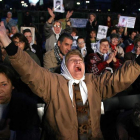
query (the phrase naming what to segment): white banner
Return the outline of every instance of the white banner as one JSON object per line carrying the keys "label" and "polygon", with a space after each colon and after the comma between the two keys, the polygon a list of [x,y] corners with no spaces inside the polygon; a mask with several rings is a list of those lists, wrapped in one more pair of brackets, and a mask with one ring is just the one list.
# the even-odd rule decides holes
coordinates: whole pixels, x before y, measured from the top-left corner
{"label": "white banner", "polygon": [[79,28],[85,28],[87,23],[88,19],[78,18],[70,18],[70,19],[72,26],[72,27]]}
{"label": "white banner", "polygon": [[134,28],[136,19],[136,17],[130,17],[124,16],[120,16],[118,26],[123,27]]}

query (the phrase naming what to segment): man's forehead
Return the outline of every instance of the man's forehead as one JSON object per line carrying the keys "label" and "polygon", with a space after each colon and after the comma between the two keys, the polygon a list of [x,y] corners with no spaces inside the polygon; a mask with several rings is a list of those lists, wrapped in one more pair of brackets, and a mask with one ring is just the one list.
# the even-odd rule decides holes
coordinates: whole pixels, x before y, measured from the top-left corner
{"label": "man's forehead", "polygon": [[103,41],[105,42],[101,42],[101,44],[109,44],[108,41]]}
{"label": "man's forehead", "polygon": [[70,55],[69,57],[69,61],[71,59],[77,58],[80,59],[78,58],[82,59],[79,55],[75,54],[74,55]]}

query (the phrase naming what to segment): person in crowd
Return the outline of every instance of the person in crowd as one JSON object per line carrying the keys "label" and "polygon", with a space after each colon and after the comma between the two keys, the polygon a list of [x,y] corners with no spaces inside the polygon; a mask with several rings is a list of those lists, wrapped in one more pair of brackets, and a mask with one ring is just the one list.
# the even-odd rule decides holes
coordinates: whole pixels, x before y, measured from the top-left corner
{"label": "person in crowd", "polygon": [[[87,38],[87,40],[86,40],[86,45],[88,50],[89,50],[89,52],[91,52],[92,53],[93,51],[96,51],[97,47],[95,44],[96,43],[96,30],[93,29],[90,31],[90,37],[89,38]],[[94,50],[92,51],[92,50]]]}
{"label": "person in crowd", "polygon": [[118,32],[118,31],[117,27],[112,27],[108,30],[108,34],[107,38],[110,43],[110,35],[113,34],[117,34]]}
{"label": "person in crowd", "polygon": [[48,11],[51,17],[48,20],[45,24],[44,27],[44,34],[46,38],[46,42],[45,45],[46,51],[48,51],[52,49],[54,49],[55,44],[56,44],[58,39],[60,35],[61,34],[65,32],[71,34],[72,28],[71,30],[70,24],[70,20],[68,19],[72,16],[73,12],[74,11],[69,12],[69,10],[66,15],[66,27],[63,31],[61,27],[61,22],[57,21],[54,21],[55,17],[55,14],[53,13],[53,9],[52,11],[49,7],[48,10]]}
{"label": "person in crowd", "polygon": [[96,53],[92,53],[87,56],[87,70],[86,68],[87,73],[92,73],[98,75],[99,75],[106,71],[107,70],[111,71],[113,74],[113,70],[115,70],[120,67],[119,62],[120,61],[116,58],[117,50],[112,50],[112,52],[109,51],[109,43],[107,39],[101,39],[100,42],[97,47],[97,51]]}
{"label": "person in crowd", "polygon": [[86,54],[87,56],[87,51],[86,47],[85,40],[84,38],[79,36],[77,40],[77,43],[78,49],[81,53],[83,58],[85,58]]}
{"label": "person in crowd", "polygon": [[40,122],[39,117],[37,113],[37,107],[35,102],[30,98],[24,94],[22,93],[16,92],[18,91],[14,88],[18,86],[15,74],[9,66],[2,64],[0,64],[0,140],[40,140],[40,136],[41,132],[39,128],[40,126]]}
{"label": "person in crowd", "polygon": [[[136,60],[136,59],[140,54],[140,38],[136,38],[138,39],[135,39],[134,43],[134,47],[132,51],[130,52],[125,53],[124,58],[125,61],[130,60],[134,60],[132,61]],[[140,76],[139,76],[132,85],[131,93],[140,94]]]}
{"label": "person in crowd", "polygon": [[111,28],[113,26],[111,18],[112,17],[108,15],[107,17],[106,24],[105,25],[109,27],[107,28]]}
{"label": "person in crowd", "polygon": [[73,37],[73,43],[71,49],[77,49],[77,44],[78,32],[76,28],[72,28],[71,36]]}
{"label": "person in crowd", "polygon": [[14,34],[19,33],[19,29],[18,29],[17,25],[15,25],[11,27],[11,31],[9,35],[10,37],[11,38]]}
{"label": "person in crowd", "polygon": [[88,40],[90,33],[90,31],[93,29],[97,30],[97,26],[96,15],[94,13],[90,13],[88,19],[86,26],[87,36],[86,40],[87,38]]}
{"label": "person in crowd", "polygon": [[24,16],[23,19],[23,23],[25,27],[28,27],[32,25],[32,16],[31,16],[29,11],[26,11]]}
{"label": "person in crowd", "polygon": [[63,55],[64,57],[68,52],[69,51],[71,50],[72,42],[73,44],[73,39],[71,35],[66,33],[62,33],[64,34],[61,34],[56,45],[55,44],[55,48],[45,53],[44,58],[44,68],[48,69],[49,71],[54,72],[60,73],[60,66],[63,59]]}
{"label": "person in crowd", "polygon": [[[31,30],[29,29],[25,29],[24,31],[23,29],[23,34],[27,39],[30,46],[30,50],[34,53],[36,54],[39,59],[41,63],[41,66],[43,66],[43,56],[41,47],[36,44],[34,44]],[[34,34],[34,36],[35,36],[35,35]]]}
{"label": "person in crowd", "polygon": [[76,28],[72,28],[71,36],[74,36],[72,37],[77,36],[78,36],[78,32]]}
{"label": "person in crowd", "polygon": [[123,27],[118,27],[119,40],[119,44],[123,49],[124,47],[124,43],[123,45],[124,40],[128,39],[127,32],[125,32],[125,28]]}
{"label": "person in crowd", "polygon": [[122,47],[118,45],[119,43],[119,35],[117,34],[111,34],[110,37],[111,38],[110,45],[110,52],[113,50],[117,50],[117,55],[115,56],[119,59],[123,59],[124,57],[124,51]]}
{"label": "person in crowd", "polygon": [[136,103],[134,107],[133,108],[133,109],[126,111],[122,113],[118,116],[118,118],[116,126],[116,140],[139,140],[140,138],[140,103]]}
{"label": "person in crowd", "polygon": [[12,25],[13,26],[16,26],[17,23],[16,22],[13,18],[12,20],[12,13],[11,12],[7,12],[7,16],[5,20],[4,19],[4,23],[5,27],[9,28],[11,30]]}
{"label": "person in crowd", "polygon": [[137,34],[137,31],[134,30],[130,32],[129,37],[126,41],[125,39],[123,43],[124,43],[124,48],[125,52],[129,52],[133,50],[134,44],[134,40]]}
{"label": "person in crowd", "polygon": [[[39,58],[36,56],[37,55],[33,53],[30,49],[28,41],[24,35],[20,33],[16,33],[12,38],[12,40],[16,46],[17,46],[28,53],[30,56],[30,58],[31,56],[33,60],[39,65],[41,65],[40,62]],[[8,57],[7,55],[4,60],[5,63],[10,64]]]}
{"label": "person in crowd", "polygon": [[[3,45],[9,56],[12,65],[15,69],[20,75],[25,83],[27,83],[34,93],[41,97],[46,102],[47,106],[43,122],[44,127],[42,133],[42,140],[49,139],[49,138],[78,140],[79,139],[98,139],[103,140],[102,134],[100,128],[101,104],[101,100],[112,97],[117,93],[125,89],[132,84],[135,80],[140,74],[140,57],[137,58],[136,61],[129,61],[125,63],[122,67],[112,74],[109,72],[104,73],[102,76],[95,76],[91,73],[89,74],[85,74],[85,67],[81,53],[77,50],[72,50],[67,53],[66,57],[63,57],[63,60],[61,64],[61,75],[49,72],[35,63],[26,53],[15,45],[11,41],[6,34],[6,31],[2,21],[1,23],[0,30],[0,39]],[[109,42],[106,44],[103,43],[103,46],[109,46]],[[112,52],[112,59],[116,55]]]}

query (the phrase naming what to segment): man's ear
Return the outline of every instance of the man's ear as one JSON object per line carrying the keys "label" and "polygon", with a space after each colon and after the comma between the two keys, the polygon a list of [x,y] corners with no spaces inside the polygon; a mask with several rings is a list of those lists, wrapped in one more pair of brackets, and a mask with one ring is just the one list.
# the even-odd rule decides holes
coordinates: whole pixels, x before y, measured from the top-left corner
{"label": "man's ear", "polygon": [[57,43],[59,48],[61,44],[61,43],[59,40]]}

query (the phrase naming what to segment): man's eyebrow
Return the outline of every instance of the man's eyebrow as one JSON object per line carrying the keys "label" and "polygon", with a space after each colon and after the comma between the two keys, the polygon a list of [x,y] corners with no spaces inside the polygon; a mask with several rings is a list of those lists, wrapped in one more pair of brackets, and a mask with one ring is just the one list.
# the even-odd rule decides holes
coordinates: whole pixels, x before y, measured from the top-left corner
{"label": "man's eyebrow", "polygon": [[9,81],[3,81],[1,82],[0,83],[4,83]]}

